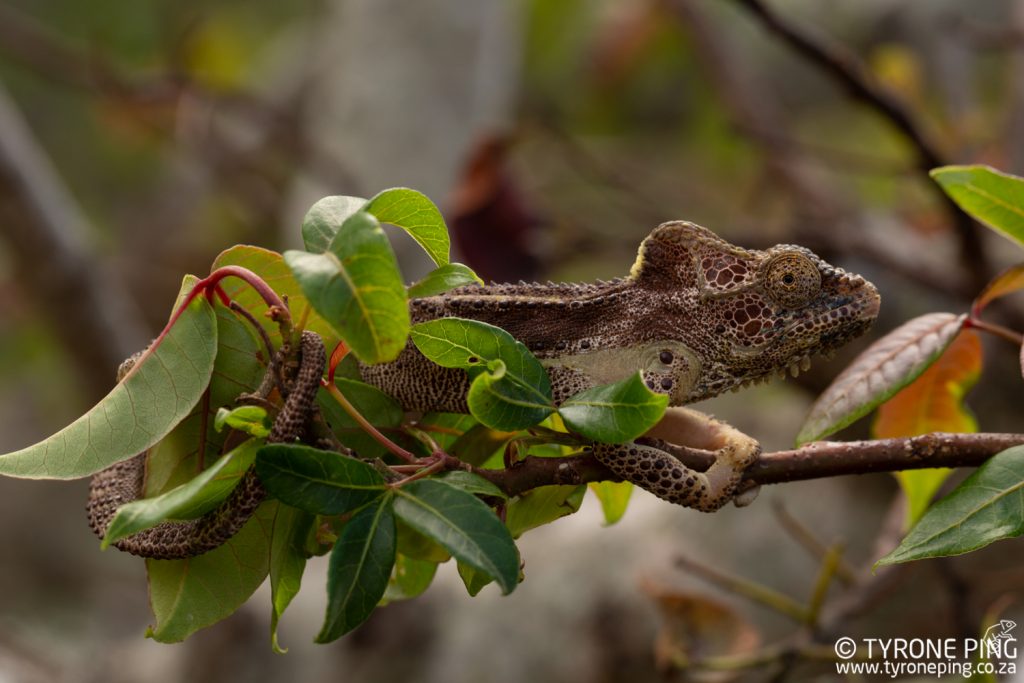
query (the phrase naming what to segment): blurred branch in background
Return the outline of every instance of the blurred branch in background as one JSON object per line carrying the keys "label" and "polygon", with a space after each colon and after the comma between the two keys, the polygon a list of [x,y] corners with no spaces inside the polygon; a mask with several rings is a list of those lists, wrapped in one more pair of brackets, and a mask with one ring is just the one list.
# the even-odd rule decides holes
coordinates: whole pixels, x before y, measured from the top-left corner
{"label": "blurred branch in background", "polygon": [[821,225],[835,225],[842,220],[848,220],[853,209],[840,193],[825,185],[825,178],[808,167],[806,158],[786,134],[785,119],[775,104],[776,100],[766,92],[762,81],[754,77],[756,72],[743,63],[743,55],[729,40],[729,33],[714,25],[694,0],[670,0],[669,6],[682,28],[692,41],[695,54],[708,73],[707,85],[715,90],[724,104],[734,126],[744,133],[763,152],[768,176],[777,179],[794,198],[798,213],[795,222],[797,227],[806,221]]}
{"label": "blurred branch in background", "polygon": [[112,370],[125,358],[146,345],[149,339],[128,289],[93,250],[90,244],[94,231],[4,90],[0,90],[0,230],[12,254],[22,292],[36,299],[84,381],[84,388],[91,399],[101,397],[111,386]]}
{"label": "blurred branch in background", "polygon": [[1009,171],[1019,174],[1024,173],[1024,80],[1021,76],[1024,71],[1024,1],[1016,0],[1012,5],[1010,16],[1011,25],[1009,28],[1013,41],[1007,46],[1015,51],[1009,56],[1010,65],[1006,87],[1008,94],[1008,114],[1005,125],[1004,134],[1009,156]]}
{"label": "blurred branch in background", "polygon": [[[780,184],[791,197],[795,212],[791,227],[794,239],[828,258],[857,256],[868,260],[916,285],[923,285],[941,294],[967,301],[979,291],[973,286],[978,263],[961,258],[960,269],[937,268],[910,251],[881,244],[864,228],[868,218],[856,197],[851,197],[848,187],[832,181],[829,176],[820,172],[822,167],[864,170],[869,167],[873,173],[897,174],[918,173],[920,169],[898,165],[879,157],[809,146],[790,133],[787,119],[778,108],[776,96],[770,91],[767,79],[752,77],[758,70],[744,61],[751,55],[733,41],[724,26],[718,26],[696,0],[668,0],[668,7],[693,43],[694,54],[708,72],[707,85],[716,91],[734,127],[763,152],[767,178]],[[772,240],[757,244],[758,235],[751,235],[750,246],[768,247]]]}
{"label": "blurred branch in background", "polygon": [[[920,124],[896,98],[874,83],[856,57],[838,45],[816,36],[788,21],[760,0],[735,0],[742,6],[766,29],[781,39],[808,62],[818,67],[855,98],[862,102],[895,127],[913,147],[916,153],[918,168],[925,177],[930,170],[948,163]],[[961,263],[969,274],[972,288],[980,291],[993,272],[985,255],[977,228],[972,219],[949,198],[942,194],[941,199],[959,238]]]}
{"label": "blurred branch in background", "polygon": [[[72,40],[13,7],[0,4],[0,54],[43,82],[82,93],[95,113],[123,117],[150,142],[174,142],[163,149],[161,169],[155,184],[119,198],[110,220],[124,266],[118,271],[100,262],[89,246],[99,235],[51,166],[48,156],[5,92],[0,94],[4,235],[40,310],[46,311],[76,368],[80,370],[89,399],[99,397],[110,385],[113,367],[147,343],[144,312],[127,299],[127,291],[150,291],[155,302],[172,290],[152,281],[152,264],[157,257],[174,270],[202,270],[210,260],[210,249],[196,232],[212,201],[229,202],[243,214],[244,241],[267,241],[263,236],[280,226],[295,170],[304,168],[338,193],[351,192],[356,183],[345,167],[311,140],[301,122],[313,71],[305,66],[270,96],[237,88],[214,86],[192,77],[173,45],[158,69],[139,72],[112,61],[103,49],[84,50]],[[177,276],[166,280],[175,289]]]}
{"label": "blurred branch in background", "polygon": [[[322,145],[311,139],[303,120],[316,75],[309,60],[301,60],[270,95],[237,87],[208,84],[194,77],[180,61],[180,46],[172,45],[160,69],[138,74],[115,63],[99,50],[84,50],[22,12],[0,4],[0,53],[46,80],[73,88],[131,118],[134,124],[157,139],[174,138],[162,182],[136,199],[129,213],[146,217],[147,231],[123,230],[126,251],[146,245],[150,251],[188,251],[189,234],[177,229],[188,224],[210,197],[231,198],[247,215],[249,230],[279,226],[295,169],[305,169],[335,193],[359,194],[355,176]],[[174,40],[186,40],[188,30]]]}

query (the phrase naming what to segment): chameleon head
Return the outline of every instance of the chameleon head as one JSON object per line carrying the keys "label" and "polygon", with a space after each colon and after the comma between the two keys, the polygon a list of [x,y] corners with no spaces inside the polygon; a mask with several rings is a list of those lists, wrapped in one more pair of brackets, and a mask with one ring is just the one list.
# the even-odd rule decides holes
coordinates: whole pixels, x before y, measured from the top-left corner
{"label": "chameleon head", "polygon": [[699,400],[788,371],[794,375],[809,367],[811,354],[828,354],[866,331],[878,314],[880,299],[877,289],[863,278],[830,265],[805,248],[783,244],[764,251],[748,250],[729,244],[706,229],[689,223],[674,222],[661,225],[644,241],[631,275],[638,285],[660,290],[668,306],[677,312],[668,319],[687,320],[690,324],[670,331],[668,336],[684,344],[700,362],[700,369],[687,388],[687,397],[673,397],[673,403]]}

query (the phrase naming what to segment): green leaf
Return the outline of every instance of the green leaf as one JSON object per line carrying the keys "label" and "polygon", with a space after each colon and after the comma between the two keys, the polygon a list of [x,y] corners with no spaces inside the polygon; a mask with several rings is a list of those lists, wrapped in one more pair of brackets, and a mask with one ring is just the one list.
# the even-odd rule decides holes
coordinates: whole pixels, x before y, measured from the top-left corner
{"label": "green leaf", "polygon": [[444,413],[433,412],[423,415],[417,422],[418,427],[429,433],[443,450],[450,452],[450,447],[459,439],[475,426],[479,424],[477,420],[470,415],[462,413]]}
{"label": "green leaf", "polygon": [[967,213],[1020,245],[1024,245],[1024,178],[1004,173],[983,165],[968,166],[947,166],[934,169],[929,173],[950,197]]}
{"label": "green leaf", "polygon": [[397,524],[398,534],[398,552],[412,559],[439,564],[451,560],[451,554],[436,542],[399,519]]}
{"label": "green leaf", "polygon": [[[146,351],[126,378],[95,406],[67,427],[37,444],[0,456],[0,475],[36,479],[71,479],[87,476],[148,449],[163,438],[194,409],[211,380],[217,346],[217,328],[214,310],[203,296],[197,296],[185,310],[159,346]],[[190,275],[183,281],[182,294],[192,289],[196,279]]]}
{"label": "green leaf", "polygon": [[629,482],[617,482],[603,481],[601,482],[591,482],[589,486],[596,496],[601,504],[606,526],[610,526],[621,520],[627,508],[634,486]]}
{"label": "green leaf", "polygon": [[303,219],[301,230],[303,240],[306,251],[313,253],[322,253],[326,251],[341,226],[347,219],[360,210],[368,203],[365,198],[346,196],[328,196],[317,201],[309,210]]}
{"label": "green leaf", "polygon": [[260,352],[262,344],[248,322],[238,314],[219,304],[215,309],[217,316],[217,352],[212,376],[204,399],[163,439],[148,451],[144,497],[154,497],[190,481],[208,464],[216,460],[223,451],[230,432],[216,432],[214,427],[215,415],[219,406],[232,404],[240,393],[254,391],[262,381],[265,371]]}
{"label": "green leaf", "polygon": [[987,461],[966,479],[952,492],[929,509],[896,549],[878,561],[879,566],[926,558],[963,554],[978,549],[998,540],[1019,536],[1024,532],[1024,446],[1017,446],[1001,452]]}
{"label": "green leaf", "polygon": [[507,506],[506,523],[513,538],[518,538],[527,531],[546,524],[578,511],[582,503],[587,487],[586,485],[573,486],[569,485],[553,485],[536,488],[516,498]]}
{"label": "green leaf", "polygon": [[547,417],[554,409],[548,375],[537,359],[519,342],[500,328],[482,322],[457,318],[443,318],[416,324],[411,331],[413,342],[427,358],[444,367],[466,369],[473,379],[466,401],[474,417],[492,428],[507,431],[532,426]]}
{"label": "green leaf", "polygon": [[907,502],[903,526],[904,533],[917,522],[925,513],[945,481],[955,470],[951,468],[926,468],[928,469],[905,470],[894,473]]}
{"label": "green leaf", "polygon": [[[395,400],[375,387],[359,381],[340,378],[336,378],[335,382],[340,391],[369,422],[379,428],[398,428],[404,419],[404,410]],[[330,395],[325,389],[318,392],[318,403],[324,416],[334,433],[342,443],[355,451],[363,458],[382,457],[388,450],[366,433]]]}
{"label": "green leaf", "polygon": [[661,419],[668,404],[668,395],[652,392],[643,381],[641,373],[637,373],[617,383],[592,388],[572,396],[559,407],[559,414],[570,429],[588,438],[602,443],[617,444],[631,441],[646,432]]}
{"label": "green leaf", "polygon": [[462,470],[454,470],[438,476],[437,479],[449,485],[471,494],[507,499],[507,495],[493,483],[479,475]]}
{"label": "green leaf", "polygon": [[458,572],[470,596],[474,597],[487,585],[494,581],[491,577],[469,565],[464,563],[458,562],[457,567]]}
{"label": "green leaf", "polygon": [[331,554],[328,575],[328,605],[324,625],[315,640],[319,643],[330,642],[347,633],[367,619],[383,596],[388,585],[396,555],[396,528],[391,496],[383,496],[375,504],[364,509],[346,525]]}
{"label": "green leaf", "polygon": [[222,432],[226,427],[240,431],[257,438],[264,438],[269,435],[272,425],[269,420],[265,407],[251,405],[244,405],[233,409],[221,408],[217,411],[214,423],[215,431]]}
{"label": "green leaf", "polygon": [[459,263],[450,263],[439,267],[417,282],[409,286],[408,291],[409,298],[420,298],[438,295],[458,287],[475,284],[483,285],[483,281],[468,267]]}
{"label": "green leaf", "polygon": [[459,560],[483,572],[497,581],[506,595],[517,585],[519,571],[519,556],[515,545],[507,530],[491,509],[476,497],[439,481],[427,479],[412,482],[396,490],[395,513],[412,528],[435,540]]}
{"label": "green leaf", "polygon": [[256,472],[266,489],[283,502],[313,514],[342,514],[365,505],[381,495],[387,489],[383,477],[370,465],[350,457],[297,444],[274,444],[261,447],[256,460]]}
{"label": "green leaf", "polygon": [[523,432],[494,430],[487,426],[480,423],[476,423],[460,436],[446,449],[450,454],[471,465],[480,466],[497,453],[503,451],[508,443],[522,434]]}
{"label": "green leaf", "polygon": [[383,191],[369,200],[364,210],[373,215],[381,222],[394,225],[406,231],[419,243],[439,267],[449,263],[450,241],[447,228],[440,212],[431,200],[420,192],[406,188],[393,188]]}
{"label": "green leaf", "polygon": [[[280,296],[286,297],[294,320],[305,319],[305,329],[316,332],[321,336],[328,351],[334,348],[340,339],[336,330],[312,309],[311,305],[281,254],[271,250],[248,245],[237,245],[221,253],[214,262],[212,269],[233,265],[243,267],[256,273]],[[276,349],[281,343],[279,326],[266,315],[267,305],[260,295],[244,281],[236,278],[226,278],[219,283],[230,299],[252,314],[265,330]],[[261,343],[258,347],[264,366],[267,362]],[[249,322],[244,325],[249,329]]]}
{"label": "green leaf", "polygon": [[406,291],[391,247],[377,220],[368,213],[358,212],[347,219],[324,253],[317,254],[301,251],[285,251],[284,259],[316,311],[337,330],[360,361],[370,364],[394,360],[405,345],[410,325]]}
{"label": "green leaf", "polygon": [[117,541],[167,520],[182,520],[195,519],[214,509],[227,498],[254,461],[261,442],[254,440],[249,440],[222,457],[190,481],[156,497],[139,499],[121,506],[109,525],[101,547],[105,549]]}
{"label": "green leaf", "polygon": [[436,562],[421,560],[398,554],[392,574],[382,602],[385,603],[411,599],[419,596],[427,589],[432,582],[437,570],[438,565]]}
{"label": "green leaf", "polygon": [[280,618],[294,597],[298,593],[307,558],[306,546],[316,524],[316,517],[306,512],[279,502],[273,521],[269,563],[272,611],[271,616],[271,641],[273,650],[278,654],[288,651],[280,647],[277,635],[277,630]]}
{"label": "green leaf", "polygon": [[270,531],[277,503],[272,501],[263,504],[245,526],[222,546],[200,556],[182,560],[146,560],[151,607],[157,623],[147,631],[147,636],[164,643],[179,642],[198,630],[211,625],[229,616],[245,603],[267,577],[270,548]]}
{"label": "green leaf", "polygon": [[546,417],[553,409],[553,405],[545,402],[545,397],[537,392],[536,388],[522,383],[517,377],[508,374],[508,368],[503,360],[495,359],[487,362],[485,371],[470,373],[474,378],[467,393],[466,400],[471,414],[492,428],[509,430],[524,428],[535,424]]}
{"label": "green leaf", "polygon": [[797,438],[798,445],[823,438],[849,425],[869,413],[917,378],[939,357],[961,329],[966,316],[949,313],[933,313],[914,318],[875,342],[851,363],[816,400]]}
{"label": "green leaf", "polygon": [[392,188],[381,192],[368,201],[362,198],[346,196],[332,196],[323,198],[313,205],[303,220],[302,235],[306,250],[313,253],[322,253],[328,250],[328,246],[338,233],[343,223],[356,213],[361,212],[372,214],[379,222],[392,224],[404,230],[418,242],[437,265],[442,266],[449,262],[450,242],[446,225],[440,212],[431,200],[418,191],[406,188]]}

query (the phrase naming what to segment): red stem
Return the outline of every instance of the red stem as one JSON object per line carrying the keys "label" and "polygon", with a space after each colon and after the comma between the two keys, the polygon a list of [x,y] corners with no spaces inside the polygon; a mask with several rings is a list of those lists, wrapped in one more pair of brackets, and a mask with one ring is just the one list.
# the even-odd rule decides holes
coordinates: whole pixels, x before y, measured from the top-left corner
{"label": "red stem", "polygon": [[399,488],[404,485],[430,475],[445,468],[446,464],[445,456],[441,453],[434,462],[410,475],[399,480],[388,484],[389,488]]}
{"label": "red stem", "polygon": [[[223,305],[230,308],[231,303],[231,299],[223,289],[219,282],[213,286],[212,290],[218,297]],[[208,289],[207,294],[209,300],[210,297],[210,293]]]}
{"label": "red stem", "polygon": [[965,322],[965,327],[978,329],[1002,338],[1014,344],[1018,347],[1024,346],[1024,336],[1017,332],[1008,328],[976,318],[971,315]]}
{"label": "red stem", "polygon": [[[218,283],[226,277],[237,277],[243,280],[259,293],[270,308],[280,310],[283,315],[289,315],[287,306],[278,294],[257,274],[245,268],[238,266],[226,266],[217,269],[208,276],[198,281],[173,313],[168,322],[144,354],[146,356],[154,352],[186,309],[195,299],[200,294],[204,292],[208,300],[212,302],[212,297],[216,294],[226,306],[231,301]],[[132,370],[140,366],[142,362],[138,362]]]}
{"label": "red stem", "polygon": [[335,372],[337,367],[350,351],[344,341],[339,341],[331,353],[328,365],[328,383],[334,386]]}
{"label": "red stem", "polygon": [[357,424],[373,438],[390,452],[406,462],[413,464],[418,463],[418,458],[395,443],[383,434],[373,425],[350,403],[333,382],[329,383],[322,380],[322,384],[328,392]]}

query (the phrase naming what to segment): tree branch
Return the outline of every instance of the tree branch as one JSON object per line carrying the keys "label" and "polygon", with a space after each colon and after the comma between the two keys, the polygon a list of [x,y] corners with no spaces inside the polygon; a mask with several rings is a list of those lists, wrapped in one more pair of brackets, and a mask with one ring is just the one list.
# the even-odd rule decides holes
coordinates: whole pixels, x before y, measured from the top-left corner
{"label": "tree branch", "polygon": [[[839,84],[853,97],[871,108],[900,132],[913,148],[917,157],[917,167],[925,176],[930,169],[947,164],[944,156],[907,109],[894,97],[870,79],[866,71],[854,55],[790,23],[760,0],[735,0],[742,6],[766,29],[776,35],[810,63],[818,67]],[[941,194],[943,205],[950,217],[959,239],[963,264],[970,274],[977,290],[983,287],[988,278],[990,271],[976,226],[972,219],[945,194]]]}
{"label": "tree branch", "polygon": [[[940,467],[977,467],[992,456],[1011,447],[1024,444],[1024,434],[992,433],[963,434],[938,432],[914,437],[844,442],[816,442],[797,449],[763,454],[744,476],[745,487],[854,474],[863,474]],[[616,481],[620,479],[588,453],[561,458],[528,457],[507,469],[497,470],[473,468],[473,472],[489,480],[511,497],[542,486],[551,485],[575,485],[599,481]],[[710,452],[685,448],[673,448],[673,454],[689,467],[703,471],[709,467],[715,456]]]}

